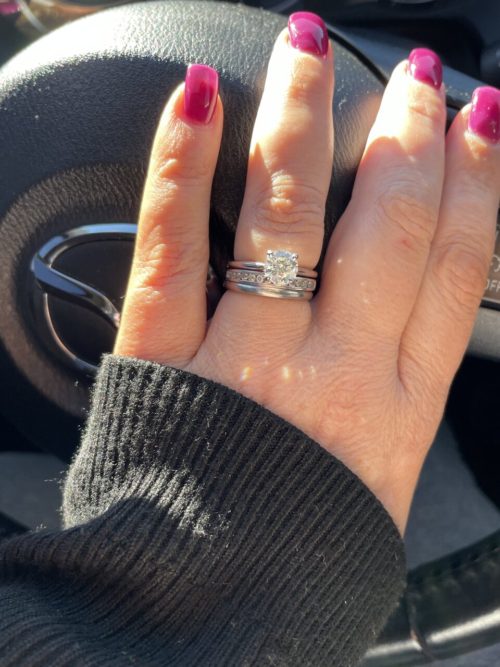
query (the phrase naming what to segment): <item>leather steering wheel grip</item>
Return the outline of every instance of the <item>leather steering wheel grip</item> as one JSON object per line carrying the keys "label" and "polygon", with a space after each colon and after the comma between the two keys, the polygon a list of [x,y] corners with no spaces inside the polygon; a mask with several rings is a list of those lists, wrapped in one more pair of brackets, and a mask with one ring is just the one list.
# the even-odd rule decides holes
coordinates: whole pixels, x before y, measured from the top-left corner
{"label": "leather steering wheel grip", "polygon": [[[0,70],[0,408],[30,439],[67,459],[73,454],[58,443],[77,442],[77,427],[87,406],[89,382],[61,362],[44,343],[32,311],[33,286],[29,267],[34,255],[50,238],[86,224],[136,221],[150,148],[159,116],[170,91],[182,80],[188,63],[208,63],[219,71],[225,114],[224,136],[211,201],[211,264],[220,277],[232,250],[234,231],[242,199],[249,142],[269,56],[277,33],[287,24],[283,16],[239,5],[203,1],[165,0],[116,7],[64,26],[29,46]],[[367,660],[366,667],[421,664],[435,655],[448,655],[500,639],[498,594],[500,587],[499,536],[464,553],[410,574],[407,595]],[[335,149],[334,177],[327,202],[326,240],[349,199],[358,163],[383,92],[383,78],[367,57],[361,58],[341,40],[336,42]]]}
{"label": "leather steering wheel grip", "polygon": [[[0,301],[7,306],[0,309],[0,337],[12,361],[38,391],[69,413],[80,416],[86,401],[87,387],[75,384],[74,374],[48,352],[30,319],[30,291],[27,279],[29,260],[44,242],[59,232],[90,223],[135,221],[149,152],[159,115],[170,92],[183,79],[187,64],[194,62],[210,64],[219,71],[225,117],[223,141],[213,188],[211,224],[211,264],[220,276],[232,251],[233,235],[242,199],[251,131],[265,77],[267,61],[277,34],[286,24],[286,17],[240,5],[201,1],[188,3],[182,0],[125,5],[90,16],[58,29],[28,47],[0,70],[0,271]],[[336,143],[335,176],[328,200],[326,221],[328,237],[350,195],[356,169],[383,90],[383,83],[353,54],[338,44],[336,48]]]}
{"label": "leather steering wheel grip", "polygon": [[497,643],[500,639],[500,531],[473,545],[418,568],[409,573],[406,592],[378,640],[377,645],[369,651],[363,663],[363,667],[400,667],[422,665],[465,653]]}

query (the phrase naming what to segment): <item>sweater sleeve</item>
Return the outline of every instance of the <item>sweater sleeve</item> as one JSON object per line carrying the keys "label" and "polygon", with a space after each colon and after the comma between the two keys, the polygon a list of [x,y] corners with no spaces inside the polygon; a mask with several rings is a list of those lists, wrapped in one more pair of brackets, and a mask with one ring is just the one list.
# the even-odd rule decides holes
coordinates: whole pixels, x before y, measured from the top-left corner
{"label": "sweater sleeve", "polygon": [[396,528],[380,503],[354,474],[301,431],[234,391],[185,372],[144,361],[108,356],[102,363],[93,394],[93,403],[81,446],[66,481],[63,512],[65,528],[59,531],[42,531],[11,538],[0,544],[0,664],[4,667],[99,667],[103,666],[180,667],[347,667],[356,665],[376,637],[401,594],[405,578],[404,549]]}

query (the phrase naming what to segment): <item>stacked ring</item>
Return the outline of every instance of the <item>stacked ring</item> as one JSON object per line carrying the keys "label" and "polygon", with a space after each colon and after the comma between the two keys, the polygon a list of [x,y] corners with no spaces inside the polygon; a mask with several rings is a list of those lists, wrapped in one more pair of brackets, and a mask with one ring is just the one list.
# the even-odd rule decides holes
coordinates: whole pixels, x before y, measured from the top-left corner
{"label": "stacked ring", "polygon": [[298,266],[298,254],[282,250],[267,250],[266,262],[242,261],[231,261],[228,265],[224,286],[229,290],[277,298],[310,300],[316,287],[317,272],[312,270],[303,268]]}

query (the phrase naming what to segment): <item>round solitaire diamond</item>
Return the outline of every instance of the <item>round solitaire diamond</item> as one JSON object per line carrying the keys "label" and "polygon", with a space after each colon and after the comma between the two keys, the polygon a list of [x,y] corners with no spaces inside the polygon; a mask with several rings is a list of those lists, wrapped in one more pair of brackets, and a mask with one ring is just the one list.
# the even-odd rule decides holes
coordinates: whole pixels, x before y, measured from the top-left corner
{"label": "round solitaire diamond", "polygon": [[264,267],[264,274],[267,281],[276,286],[286,286],[297,277],[298,267],[298,254],[282,250],[274,251],[268,250],[266,261]]}

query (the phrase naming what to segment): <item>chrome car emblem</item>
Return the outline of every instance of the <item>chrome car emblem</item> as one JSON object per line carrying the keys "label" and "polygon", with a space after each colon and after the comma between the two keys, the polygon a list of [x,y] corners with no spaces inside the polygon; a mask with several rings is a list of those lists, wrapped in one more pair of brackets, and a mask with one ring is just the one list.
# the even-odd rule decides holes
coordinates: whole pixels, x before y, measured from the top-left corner
{"label": "chrome car emblem", "polygon": [[80,244],[95,241],[120,240],[134,242],[138,225],[130,223],[109,223],[81,226],[56,236],[42,246],[32,259],[31,270],[38,285],[43,293],[43,310],[50,333],[57,346],[79,371],[95,373],[96,366],[76,356],[67,346],[59,335],[53,322],[50,311],[48,297],[50,295],[78,305],[97,314],[117,330],[120,320],[120,312],[106,295],[92,286],[76,279],[54,268],[54,263],[62,254]]}
{"label": "chrome car emblem", "polygon": [[[65,361],[81,372],[88,374],[94,374],[98,366],[80,357],[64,342],[55,325],[49,302],[50,296],[79,306],[97,315],[109,324],[116,333],[120,322],[120,311],[107,294],[91,285],[68,275],[54,266],[57,259],[69,250],[81,244],[103,241],[127,241],[134,244],[138,225],[130,223],[104,223],[78,227],[55,236],[43,245],[31,260],[31,272],[41,292],[41,304],[39,296],[37,302],[42,309],[42,317],[48,329],[49,337],[56,346],[57,352],[62,353]],[[207,278],[207,297],[208,315],[211,316],[221,295],[220,283],[213,269],[209,266]],[[41,322],[39,317],[37,323]]]}

